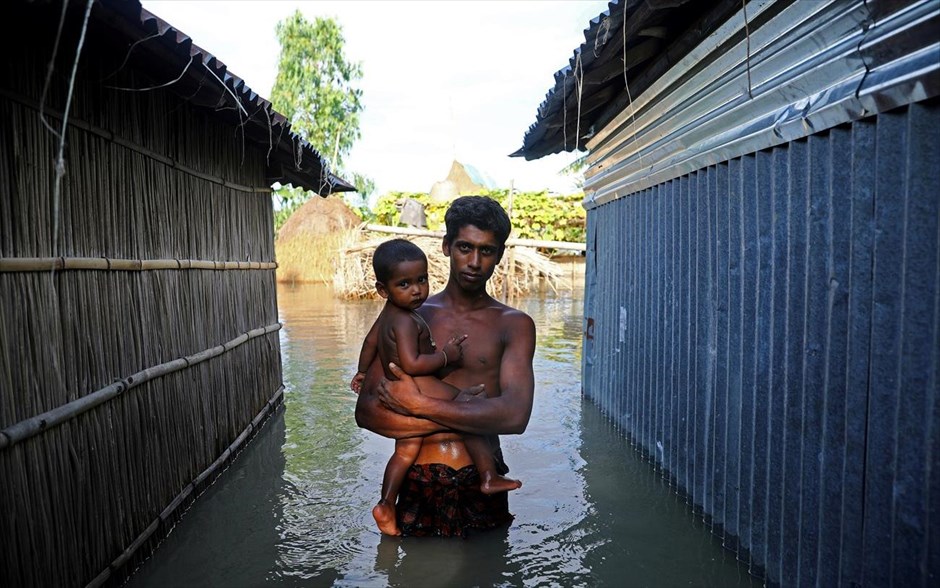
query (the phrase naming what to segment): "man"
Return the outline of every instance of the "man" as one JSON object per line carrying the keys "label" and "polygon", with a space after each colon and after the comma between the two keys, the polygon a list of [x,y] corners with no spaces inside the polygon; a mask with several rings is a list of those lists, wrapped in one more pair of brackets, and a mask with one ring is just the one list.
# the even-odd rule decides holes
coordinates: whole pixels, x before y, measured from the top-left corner
{"label": "man", "polygon": [[[533,360],[535,345],[535,326],[530,316],[496,301],[486,291],[486,285],[502,256],[511,228],[507,214],[496,201],[482,195],[456,198],[445,215],[446,232],[441,249],[450,260],[450,275],[444,290],[429,298],[418,311],[428,324],[436,341],[448,341],[453,335],[465,336],[461,363],[447,365],[437,375],[412,378],[393,365],[389,367],[398,381],[385,380],[382,366],[374,360],[368,369],[357,404],[356,416],[359,426],[390,438],[424,437],[421,450],[400,491],[397,510],[398,525],[403,535],[465,536],[469,530],[491,528],[511,522],[506,492],[486,496],[479,489],[479,475],[457,431],[488,436],[501,473],[506,473],[497,435],[524,433],[531,413],[534,390]],[[434,389],[442,381],[464,391],[454,401],[431,397]]]}

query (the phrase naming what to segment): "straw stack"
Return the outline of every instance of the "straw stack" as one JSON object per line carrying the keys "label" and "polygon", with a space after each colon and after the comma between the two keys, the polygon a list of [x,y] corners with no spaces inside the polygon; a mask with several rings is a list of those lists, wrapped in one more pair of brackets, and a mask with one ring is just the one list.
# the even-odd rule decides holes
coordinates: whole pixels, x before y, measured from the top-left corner
{"label": "straw stack", "polygon": [[[397,235],[393,236],[363,231],[351,233],[339,259],[334,280],[334,289],[339,296],[350,299],[378,297],[374,285],[375,279],[372,267],[372,255],[376,247],[383,242],[394,237],[406,238],[420,247],[428,257],[429,279],[432,293],[443,288],[447,282],[450,270],[449,261],[441,252],[441,237]],[[531,247],[514,247],[507,250],[489,283],[488,290],[494,296],[511,299],[523,295],[542,284],[554,289],[568,287],[566,273],[563,268]]]}

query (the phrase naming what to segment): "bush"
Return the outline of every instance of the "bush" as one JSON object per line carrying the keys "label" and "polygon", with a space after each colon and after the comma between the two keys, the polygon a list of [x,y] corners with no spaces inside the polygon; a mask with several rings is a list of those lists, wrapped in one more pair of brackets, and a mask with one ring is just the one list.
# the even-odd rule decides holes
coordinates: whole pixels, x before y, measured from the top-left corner
{"label": "bush", "polygon": [[[550,195],[545,191],[538,192],[516,192],[513,196],[511,216],[513,227],[513,237],[519,238],[583,243],[585,239],[585,211],[581,203],[583,199],[582,193],[559,196]],[[374,211],[377,223],[392,226],[398,226],[399,211],[394,204],[401,199],[412,198],[424,204],[429,230],[444,230],[444,215],[450,202],[438,203],[431,202],[428,193],[388,192],[377,201]],[[508,190],[494,190],[480,192],[495,199],[508,211]]]}

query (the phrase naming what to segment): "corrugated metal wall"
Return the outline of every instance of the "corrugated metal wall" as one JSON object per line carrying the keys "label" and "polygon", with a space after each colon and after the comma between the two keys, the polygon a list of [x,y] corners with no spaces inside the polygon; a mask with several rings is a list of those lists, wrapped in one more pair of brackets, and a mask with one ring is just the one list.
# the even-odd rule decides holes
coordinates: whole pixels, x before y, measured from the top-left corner
{"label": "corrugated metal wall", "polygon": [[801,585],[936,586],[940,572],[940,230],[940,144],[940,103],[932,99],[702,169],[589,210],[585,316],[584,389],[712,524],[715,532],[773,584]]}

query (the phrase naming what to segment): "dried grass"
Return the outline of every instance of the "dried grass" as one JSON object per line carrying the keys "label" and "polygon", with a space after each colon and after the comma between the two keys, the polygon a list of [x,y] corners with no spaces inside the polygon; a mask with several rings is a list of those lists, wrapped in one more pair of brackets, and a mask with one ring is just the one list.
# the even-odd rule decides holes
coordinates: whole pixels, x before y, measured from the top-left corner
{"label": "dried grass", "polygon": [[298,283],[316,282],[321,283],[330,283],[334,278],[338,257],[354,231],[341,231],[316,235],[301,235],[288,239],[279,239],[275,246],[278,263],[277,282]]}
{"label": "dried grass", "polygon": [[[450,269],[448,259],[441,254],[441,239],[437,237],[390,235],[366,231],[353,231],[346,234],[346,241],[338,258],[333,279],[334,290],[338,296],[348,299],[378,298],[374,285],[375,280],[372,265],[372,256],[376,246],[393,237],[406,238],[420,247],[428,257],[429,279],[432,293],[442,289],[447,281]],[[507,250],[489,282],[488,291],[494,296],[509,299],[522,295],[543,284],[554,290],[572,287],[566,270],[533,248],[527,247],[512,247]]]}

